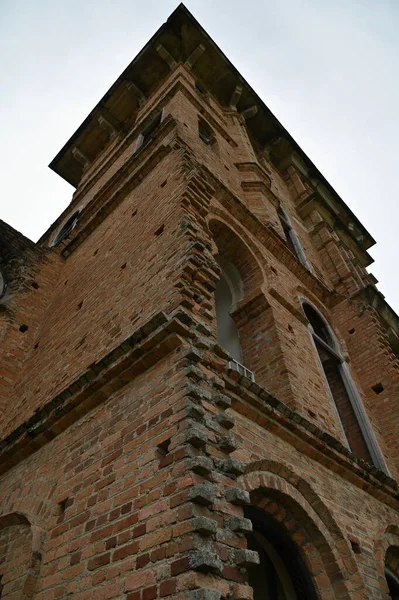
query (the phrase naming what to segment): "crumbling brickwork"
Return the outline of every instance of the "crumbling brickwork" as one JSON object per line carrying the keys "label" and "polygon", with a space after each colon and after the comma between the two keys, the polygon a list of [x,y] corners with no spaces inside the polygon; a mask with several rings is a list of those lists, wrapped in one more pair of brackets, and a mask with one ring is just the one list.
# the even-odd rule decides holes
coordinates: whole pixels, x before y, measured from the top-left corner
{"label": "crumbling brickwork", "polygon": [[[179,7],[91,114],[85,126],[61,151],[50,166],[77,187],[70,205],[36,245],[2,223],[0,267],[8,286],[0,302],[2,400],[0,453],[0,598],[152,600],[169,597],[173,600],[252,600],[251,574],[261,560],[252,540],[261,539],[262,519],[273,524],[275,553],[296,558],[289,583],[299,598],[387,600],[399,575],[398,432],[398,319],[380,295],[366,270],[372,238],[183,6]],[[230,287],[232,301],[228,311],[242,348],[242,364],[219,343],[215,304],[215,287],[222,273]],[[290,220],[298,246],[289,245],[277,211],[281,205]],[[333,367],[336,387],[316,350],[320,346]],[[74,213],[77,224],[60,240],[59,231]],[[303,307],[305,302],[317,312],[319,321],[312,325]],[[294,252],[299,245],[307,261]]]}

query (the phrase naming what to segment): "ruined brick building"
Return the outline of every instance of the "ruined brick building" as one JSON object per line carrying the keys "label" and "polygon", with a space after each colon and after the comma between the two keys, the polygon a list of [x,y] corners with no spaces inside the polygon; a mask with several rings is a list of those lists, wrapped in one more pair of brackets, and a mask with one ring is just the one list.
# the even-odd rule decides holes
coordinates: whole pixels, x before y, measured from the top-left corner
{"label": "ruined brick building", "polygon": [[375,241],[306,155],[182,4],[125,70],[49,166],[76,188],[70,205],[36,244],[2,222],[0,228],[1,439],[0,484],[0,599],[153,600],[250,600],[375,599],[399,598],[399,373],[399,321],[365,269],[372,262],[367,250]]}

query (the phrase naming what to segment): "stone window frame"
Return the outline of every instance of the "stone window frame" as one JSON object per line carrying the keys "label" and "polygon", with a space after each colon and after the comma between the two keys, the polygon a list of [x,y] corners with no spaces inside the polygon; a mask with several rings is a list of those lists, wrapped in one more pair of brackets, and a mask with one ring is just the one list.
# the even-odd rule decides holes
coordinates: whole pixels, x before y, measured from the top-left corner
{"label": "stone window frame", "polygon": [[297,234],[294,228],[288,215],[284,209],[280,204],[277,209],[277,214],[289,247],[290,249],[293,248],[293,252],[296,256],[299,261],[303,264],[308,271],[312,272],[312,269],[307,259],[303,248],[300,242]]}
{"label": "stone window frame", "polygon": [[[339,412],[322,364],[316,344],[317,341],[326,351],[339,361],[339,371],[345,388],[367,448],[370,454],[374,466],[389,475],[390,474],[366,412],[364,405],[350,372],[349,366],[342,355],[339,342],[332,328],[317,308],[307,298],[300,298],[300,303],[303,311],[308,322],[307,327],[319,368],[325,383],[326,388],[339,424],[342,435],[348,448],[351,449],[349,444]],[[317,334],[307,317],[304,308],[306,304],[312,308],[324,324],[329,338],[331,339],[331,346]]]}

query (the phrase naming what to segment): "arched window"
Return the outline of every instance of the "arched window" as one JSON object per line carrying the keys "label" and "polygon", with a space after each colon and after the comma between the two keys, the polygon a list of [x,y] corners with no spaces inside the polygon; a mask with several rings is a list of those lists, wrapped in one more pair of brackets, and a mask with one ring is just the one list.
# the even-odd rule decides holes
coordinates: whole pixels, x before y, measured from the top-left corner
{"label": "arched window", "polygon": [[330,328],[318,312],[308,302],[303,302],[302,307],[307,318],[311,335],[329,391],[334,403],[344,435],[352,452],[364,460],[386,471],[385,463],[369,423],[360,398],[349,372],[348,366],[343,359],[338,345]]}
{"label": "arched window", "polygon": [[242,363],[242,351],[237,328],[235,323],[230,314],[233,304],[233,295],[231,285],[223,272],[216,286],[215,294],[217,329],[218,342],[231,356],[235,360],[239,363]]}
{"label": "arched window", "polygon": [[248,548],[258,552],[260,560],[259,565],[251,566],[248,570],[248,581],[254,592],[254,600],[316,600],[317,596],[309,573],[303,560],[297,548],[279,523],[270,516],[258,509],[251,507],[245,510],[246,516],[251,519],[253,526],[253,532],[247,535]]}
{"label": "arched window", "polygon": [[81,210],[76,210],[67,220],[61,227],[57,233],[53,241],[53,246],[57,246],[63,239],[65,239],[74,228],[76,226]]}
{"label": "arched window", "polygon": [[201,118],[199,118],[198,125],[198,134],[201,140],[207,145],[212,146],[216,141],[216,140],[214,132],[207,122]]}
{"label": "arched window", "polygon": [[290,220],[287,214],[284,209],[280,206],[278,209],[277,213],[289,248],[302,264],[309,270],[311,270],[310,266],[307,260],[303,249],[300,243],[297,235],[291,224]]}
{"label": "arched window", "polygon": [[389,593],[392,600],[399,600],[399,579],[393,572],[388,569],[385,569],[385,576],[389,590]]}

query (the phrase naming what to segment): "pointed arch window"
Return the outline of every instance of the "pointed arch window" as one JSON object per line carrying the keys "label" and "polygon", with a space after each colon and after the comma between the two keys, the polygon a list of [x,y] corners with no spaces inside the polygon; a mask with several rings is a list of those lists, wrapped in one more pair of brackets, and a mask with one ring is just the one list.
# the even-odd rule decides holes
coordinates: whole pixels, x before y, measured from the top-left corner
{"label": "pointed arch window", "polygon": [[287,214],[283,208],[280,205],[277,212],[286,240],[288,246],[291,251],[306,268],[311,272],[311,268],[306,258],[304,251],[296,233]]}
{"label": "pointed arch window", "polygon": [[328,325],[318,312],[308,302],[303,302],[302,307],[308,321],[308,325],[328,390],[333,401],[343,434],[350,448],[355,455],[387,472],[386,465],[369,422],[361,400],[350,374],[348,366],[344,360],[334,334]]}

